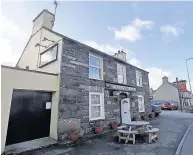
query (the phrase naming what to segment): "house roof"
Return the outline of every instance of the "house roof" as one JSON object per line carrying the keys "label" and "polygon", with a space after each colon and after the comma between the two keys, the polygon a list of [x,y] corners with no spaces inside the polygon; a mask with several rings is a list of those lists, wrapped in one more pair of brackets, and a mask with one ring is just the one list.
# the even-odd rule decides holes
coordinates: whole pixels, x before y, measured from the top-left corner
{"label": "house roof", "polygon": [[[177,89],[178,89],[177,85],[173,83],[168,82],[168,84],[176,88]],[[153,94],[158,90],[160,89],[163,84],[163,82],[157,89],[153,91]]]}
{"label": "house roof", "polygon": [[[63,38],[64,39],[77,43],[81,44],[91,49],[100,54],[105,55],[114,59],[122,63],[127,64],[136,68],[147,73],[149,73],[149,72],[142,69],[131,64],[120,59],[108,54],[96,49],[85,44],[75,40],[63,35],[64,34],[61,34],[52,30],[48,28],[43,26],[43,27],[38,30],[35,34],[31,35],[21,55],[16,65],[17,66],[22,56],[23,55],[26,48],[31,39],[36,33],[42,29],[42,28]],[[47,10],[43,10],[36,18],[44,11],[48,11]]]}
{"label": "house roof", "polygon": [[[177,82],[186,82],[186,80],[180,80]],[[175,80],[173,83],[177,83]]]}
{"label": "house roof", "polygon": [[113,56],[103,52],[87,45],[76,40],[70,38],[66,36],[64,36],[64,35],[54,31],[45,27],[41,27],[45,29],[46,29],[46,30],[51,32],[57,35],[62,37],[64,39],[77,43],[81,44],[91,49],[100,54],[105,55],[117,60],[118,61],[123,63],[126,64],[130,65],[134,67],[147,73],[149,73],[149,72],[142,69],[133,65],[129,64],[129,63],[122,60]]}
{"label": "house roof", "polygon": [[170,83],[173,87],[178,88],[177,84],[173,83]]}

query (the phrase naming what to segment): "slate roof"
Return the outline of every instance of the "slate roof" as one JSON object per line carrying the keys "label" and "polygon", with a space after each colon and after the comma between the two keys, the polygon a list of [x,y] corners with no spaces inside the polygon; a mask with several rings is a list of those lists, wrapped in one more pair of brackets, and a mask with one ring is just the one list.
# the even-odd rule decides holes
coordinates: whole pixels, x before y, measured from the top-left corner
{"label": "slate roof", "polygon": [[178,88],[177,84],[173,83],[170,83],[173,87]]}

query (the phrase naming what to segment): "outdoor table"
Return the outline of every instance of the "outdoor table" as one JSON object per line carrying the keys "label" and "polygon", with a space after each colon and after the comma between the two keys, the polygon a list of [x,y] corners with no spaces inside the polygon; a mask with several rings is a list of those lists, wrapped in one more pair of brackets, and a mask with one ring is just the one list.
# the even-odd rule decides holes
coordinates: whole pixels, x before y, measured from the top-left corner
{"label": "outdoor table", "polygon": [[[140,139],[144,142],[145,142],[144,137],[145,131],[146,131],[148,130],[147,126],[151,123],[144,121],[132,121],[128,123],[125,123],[125,124],[118,127],[118,130],[125,131],[123,130],[130,132],[136,132],[135,134],[139,135],[139,139]],[[118,135],[118,132],[117,133]]]}
{"label": "outdoor table", "polygon": [[128,123],[127,124],[127,125],[132,126],[140,127],[141,126],[146,126],[150,124],[149,122],[143,121],[132,121]]}
{"label": "outdoor table", "polygon": [[133,128],[138,128],[134,130],[138,130],[138,135],[139,133],[140,135],[140,131],[138,129],[141,127],[143,127],[146,131],[147,129],[147,125],[151,124],[150,123],[145,121],[132,121],[126,124],[129,126],[129,130],[132,131]]}

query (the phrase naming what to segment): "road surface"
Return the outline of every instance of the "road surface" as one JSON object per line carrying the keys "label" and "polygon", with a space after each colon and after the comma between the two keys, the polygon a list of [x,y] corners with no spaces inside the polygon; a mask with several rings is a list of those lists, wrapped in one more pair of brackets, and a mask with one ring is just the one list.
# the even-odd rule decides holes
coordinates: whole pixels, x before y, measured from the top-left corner
{"label": "road surface", "polygon": [[68,148],[57,148],[59,147],[53,148],[46,148],[41,150],[37,150],[30,153],[29,152],[26,154],[31,155],[37,155],[41,154],[48,155],[55,155],[53,154],[60,155],[174,155],[179,144],[185,132],[188,127],[193,121],[193,114],[186,113],[182,113],[178,111],[162,111],[161,115],[157,118],[150,121],[151,124],[156,127],[160,129],[160,139],[154,143],[152,144],[144,144],[139,143],[134,145],[133,144],[129,144],[119,143],[113,139],[111,134],[95,139],[86,141],[80,145]]}

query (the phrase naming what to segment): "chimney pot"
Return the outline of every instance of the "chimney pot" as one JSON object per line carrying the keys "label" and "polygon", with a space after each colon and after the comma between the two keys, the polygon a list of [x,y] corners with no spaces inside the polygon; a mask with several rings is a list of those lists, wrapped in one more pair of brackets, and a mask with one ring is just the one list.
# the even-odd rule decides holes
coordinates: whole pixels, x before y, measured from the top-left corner
{"label": "chimney pot", "polygon": [[53,25],[52,22],[53,20],[54,22],[55,15],[47,10],[43,10],[33,21],[33,27],[32,34],[35,34],[40,28],[45,27],[51,30],[52,30]]}
{"label": "chimney pot", "polygon": [[162,79],[163,83],[168,83],[168,77],[164,76]]}

